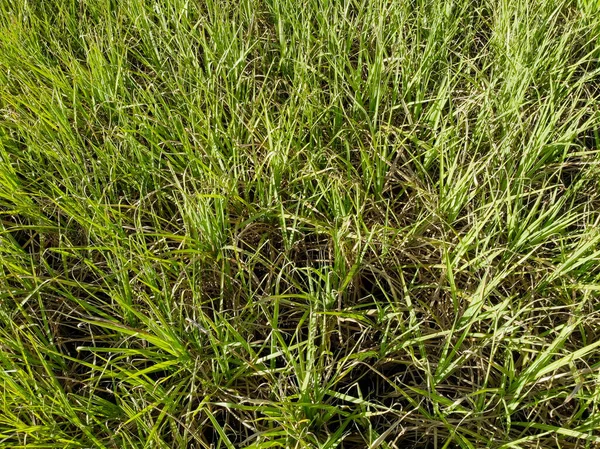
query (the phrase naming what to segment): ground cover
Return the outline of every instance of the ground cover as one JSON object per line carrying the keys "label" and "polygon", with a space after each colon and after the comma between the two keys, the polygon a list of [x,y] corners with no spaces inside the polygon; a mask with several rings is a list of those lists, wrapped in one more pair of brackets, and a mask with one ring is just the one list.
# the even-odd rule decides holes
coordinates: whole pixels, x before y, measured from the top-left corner
{"label": "ground cover", "polygon": [[43,0],[4,0],[0,2],[0,448],[466,448],[600,448],[600,6],[593,0],[237,0]]}

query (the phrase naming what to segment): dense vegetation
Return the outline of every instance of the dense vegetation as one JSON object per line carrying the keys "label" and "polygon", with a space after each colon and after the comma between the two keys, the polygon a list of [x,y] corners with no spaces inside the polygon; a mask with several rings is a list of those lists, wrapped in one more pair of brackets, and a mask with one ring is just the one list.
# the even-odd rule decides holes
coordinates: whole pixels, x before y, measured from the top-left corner
{"label": "dense vegetation", "polygon": [[593,448],[600,442],[600,4],[587,0],[0,0],[0,448],[278,448],[498,448]]}

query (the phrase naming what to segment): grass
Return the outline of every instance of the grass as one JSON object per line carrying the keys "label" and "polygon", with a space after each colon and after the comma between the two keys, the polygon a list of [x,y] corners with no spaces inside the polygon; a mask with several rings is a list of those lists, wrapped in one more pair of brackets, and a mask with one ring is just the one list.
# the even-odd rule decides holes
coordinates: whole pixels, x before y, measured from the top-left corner
{"label": "grass", "polygon": [[2,0],[0,10],[0,448],[213,448],[426,449],[600,448],[600,18],[596,0],[204,0]]}

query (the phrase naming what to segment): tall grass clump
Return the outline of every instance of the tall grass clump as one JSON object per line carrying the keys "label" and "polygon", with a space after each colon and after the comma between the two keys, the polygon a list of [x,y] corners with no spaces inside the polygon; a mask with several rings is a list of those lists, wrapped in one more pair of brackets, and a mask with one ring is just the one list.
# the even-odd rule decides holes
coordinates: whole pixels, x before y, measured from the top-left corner
{"label": "tall grass clump", "polygon": [[377,449],[600,448],[600,7],[597,0],[0,0],[0,448]]}

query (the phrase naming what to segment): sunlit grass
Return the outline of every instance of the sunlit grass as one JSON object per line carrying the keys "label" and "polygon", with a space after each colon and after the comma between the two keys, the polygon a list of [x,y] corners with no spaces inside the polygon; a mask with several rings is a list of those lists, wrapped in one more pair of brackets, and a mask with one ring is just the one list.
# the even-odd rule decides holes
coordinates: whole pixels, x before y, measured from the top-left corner
{"label": "sunlit grass", "polygon": [[173,0],[0,1],[0,448],[373,448],[600,448],[600,14],[595,0],[412,0],[242,0],[238,2]]}

